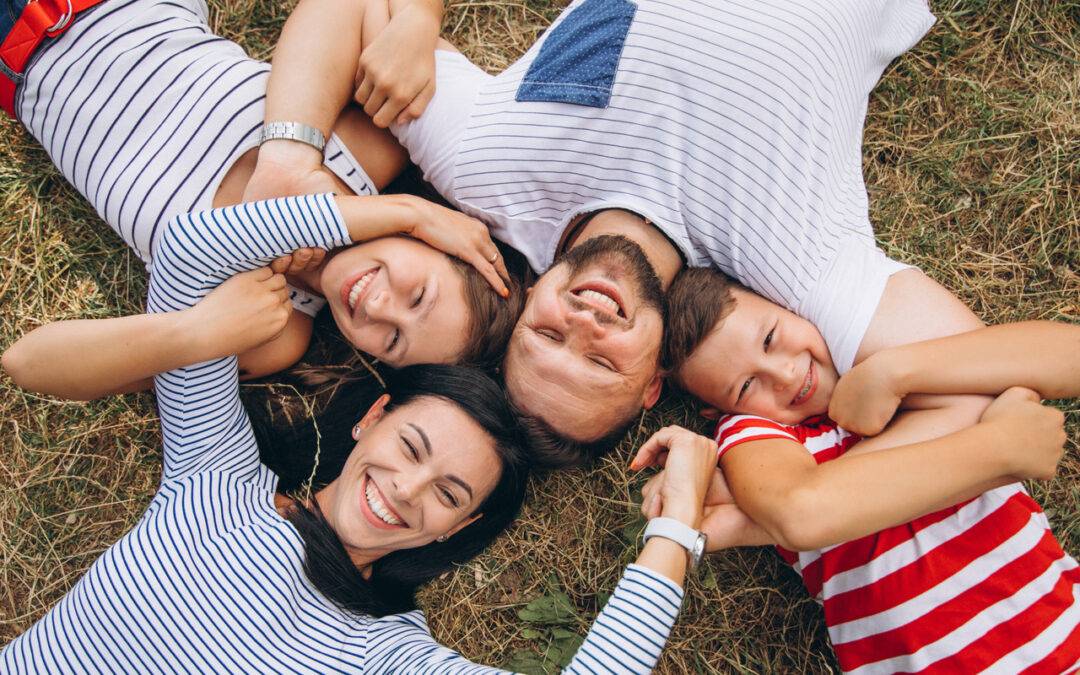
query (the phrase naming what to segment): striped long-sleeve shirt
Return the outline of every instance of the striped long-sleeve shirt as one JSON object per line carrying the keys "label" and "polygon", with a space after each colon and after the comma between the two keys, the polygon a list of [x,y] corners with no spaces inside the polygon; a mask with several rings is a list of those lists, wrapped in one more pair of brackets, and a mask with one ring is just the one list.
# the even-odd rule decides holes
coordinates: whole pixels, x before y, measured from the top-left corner
{"label": "striped long-sleeve shirt", "polygon": [[[157,376],[156,387],[163,437],[164,469],[160,488],[137,525],[101,556],[63,599],[39,621],[0,652],[0,671],[22,673],[96,672],[491,673],[502,671],[474,664],[434,642],[419,611],[379,618],[344,613],[312,586],[303,572],[303,543],[295,528],[276,513],[273,500],[277,477],[261,463],[248,418],[238,398],[236,358],[228,357],[185,367]],[[181,216],[172,221],[158,244],[147,303],[151,312],[179,310],[190,306],[231,275],[257,267],[297,247],[334,247],[350,243],[339,212],[330,196],[305,196]],[[656,661],[680,607],[682,589],[647,569],[630,565],[570,666],[569,672],[648,672]]]}
{"label": "striped long-sleeve shirt", "polygon": [[[462,210],[489,223],[494,235],[524,253],[537,271],[550,267],[566,228],[577,214],[620,207],[648,218],[677,246],[690,266],[715,266],[763,295],[811,320],[820,329],[841,372],[849,369],[890,275],[903,268],[875,247],[862,171],[862,134],[868,96],[887,64],[921,38],[935,20],[922,0],[575,0],[535,46],[502,73],[489,77],[458,54],[438,54],[436,95],[423,117],[392,129],[436,188]],[[583,80],[562,87],[588,87],[613,66],[610,99],[601,107],[522,96],[522,85],[537,62],[558,60],[560,54],[543,51],[567,27],[559,48],[572,44],[587,55],[607,50],[614,62],[581,64],[568,58],[566,78]],[[624,32],[611,21],[572,26],[589,14],[631,17]]]}

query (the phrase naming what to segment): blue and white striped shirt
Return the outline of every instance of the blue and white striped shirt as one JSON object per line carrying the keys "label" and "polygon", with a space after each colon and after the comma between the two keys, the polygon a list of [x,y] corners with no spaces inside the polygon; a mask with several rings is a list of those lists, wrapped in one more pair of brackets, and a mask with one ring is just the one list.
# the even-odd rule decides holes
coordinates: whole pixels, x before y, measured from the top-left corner
{"label": "blue and white striped shirt", "polygon": [[[24,673],[94,672],[485,673],[502,672],[474,664],[434,642],[419,611],[379,618],[344,613],[310,584],[303,571],[303,542],[292,525],[277,515],[273,500],[277,478],[260,460],[248,417],[239,399],[235,356],[178,369],[156,377],[156,390],[163,435],[164,468],[160,489],[136,526],[106,551],[53,609],[0,653],[0,671]],[[300,247],[334,248],[351,242],[330,195],[282,199],[181,216],[171,221],[158,243],[147,305],[152,313],[189,307],[234,273],[263,266],[277,256]],[[680,608],[682,589],[652,571],[631,564],[570,666],[569,672],[649,672],[658,657]]]}

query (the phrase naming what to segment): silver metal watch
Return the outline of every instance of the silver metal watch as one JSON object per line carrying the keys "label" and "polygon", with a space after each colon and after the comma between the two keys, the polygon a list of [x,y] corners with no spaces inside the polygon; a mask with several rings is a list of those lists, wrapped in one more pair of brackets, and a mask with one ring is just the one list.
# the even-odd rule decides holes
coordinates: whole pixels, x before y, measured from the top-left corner
{"label": "silver metal watch", "polygon": [[696,568],[704,553],[708,537],[702,532],[698,531],[675,519],[664,517],[658,517],[649,520],[643,535],[643,541],[647,542],[651,537],[658,536],[671,540],[687,549],[689,556],[689,565],[691,569]]}
{"label": "silver metal watch", "polygon": [[324,135],[319,129],[298,122],[270,122],[264,124],[261,130],[259,140],[260,145],[268,140],[283,139],[301,142],[315,147],[318,151],[322,152],[326,143]]}

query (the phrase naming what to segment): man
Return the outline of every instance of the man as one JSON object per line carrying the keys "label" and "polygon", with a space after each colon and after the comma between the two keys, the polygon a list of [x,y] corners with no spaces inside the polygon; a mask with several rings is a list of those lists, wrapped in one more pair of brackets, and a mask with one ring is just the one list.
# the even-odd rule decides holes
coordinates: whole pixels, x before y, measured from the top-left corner
{"label": "man", "polygon": [[[503,364],[507,389],[553,464],[574,463],[608,447],[638,412],[656,402],[662,385],[658,360],[663,315],[658,296],[684,265],[711,265],[814,322],[823,333],[840,372],[884,347],[977,328],[981,323],[955,297],[917,271],[888,259],[875,247],[861,170],[862,128],[868,95],[887,63],[920,39],[934,21],[922,0],[783,2],[578,0],[566,11],[524,57],[498,76],[487,76],[457,53],[436,51],[436,93],[421,118],[390,127],[432,184],[457,207],[487,223],[495,236],[522,251],[536,270],[548,270],[532,289]],[[266,119],[329,123],[330,114],[312,115],[310,101],[321,101],[331,114],[339,97],[325,84],[342,78],[362,42],[359,28],[351,41],[339,28],[329,49],[316,24],[350,25],[327,0],[304,0],[290,19],[281,43],[307,57],[302,68],[278,51]],[[977,417],[978,403],[950,401],[960,407],[930,415],[917,435],[935,435]],[[358,96],[378,124],[387,98],[363,79]],[[370,35],[372,2],[356,19]],[[289,25],[304,26],[305,36],[289,35]],[[288,96],[274,96],[275,81]],[[326,77],[310,78],[312,67]]]}

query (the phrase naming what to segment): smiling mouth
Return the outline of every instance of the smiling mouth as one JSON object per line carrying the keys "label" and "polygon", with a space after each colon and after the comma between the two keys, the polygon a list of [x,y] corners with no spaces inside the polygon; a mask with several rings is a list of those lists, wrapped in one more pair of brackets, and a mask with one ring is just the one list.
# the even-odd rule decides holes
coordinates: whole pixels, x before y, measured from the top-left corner
{"label": "smiling mouth", "polygon": [[363,273],[351,283],[343,287],[342,291],[343,299],[350,312],[354,312],[366,293],[371,283],[378,274],[380,267],[375,267]]}
{"label": "smiling mouth", "polygon": [[593,308],[605,314],[622,319],[626,319],[626,314],[619,295],[615,289],[604,284],[591,283],[586,285],[570,290],[571,295]]}
{"label": "smiling mouth", "polygon": [[815,375],[815,366],[811,359],[802,387],[798,393],[792,400],[790,405],[796,407],[806,402],[813,394],[816,390],[817,386],[817,378]]}
{"label": "smiling mouth", "polygon": [[372,524],[383,529],[403,529],[407,527],[400,515],[390,508],[381,492],[369,476],[365,474],[363,485],[364,496],[361,500],[364,514]]}

